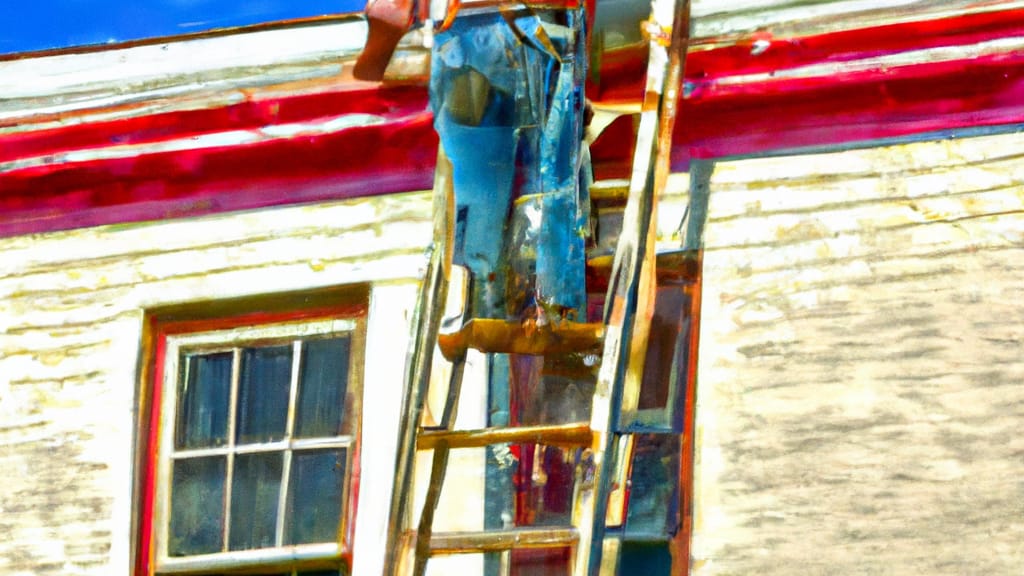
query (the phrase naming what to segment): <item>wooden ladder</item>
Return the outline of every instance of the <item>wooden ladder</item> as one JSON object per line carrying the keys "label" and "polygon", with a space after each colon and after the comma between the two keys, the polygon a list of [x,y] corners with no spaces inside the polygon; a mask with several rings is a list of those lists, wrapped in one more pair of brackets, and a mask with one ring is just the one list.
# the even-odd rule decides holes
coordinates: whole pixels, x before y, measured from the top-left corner
{"label": "wooden ladder", "polygon": [[[619,418],[624,405],[636,407],[651,315],[654,303],[655,261],[654,254],[656,194],[663,188],[669,172],[669,154],[689,30],[689,0],[652,0],[652,18],[643,25],[651,44],[646,86],[623,224],[612,263],[603,323],[558,322],[541,327],[490,319],[468,319],[456,333],[439,334],[451,273],[454,192],[451,167],[443,150],[439,150],[434,192],[435,229],[429,264],[417,304],[396,463],[395,485],[391,505],[385,574],[422,576],[432,555],[493,552],[524,548],[570,548],[572,576],[609,576],[617,571],[618,547],[605,539],[610,493],[627,480],[629,435],[619,432]],[[468,532],[434,533],[433,522],[452,449],[490,446],[503,443],[532,443],[585,449],[575,472],[572,524],[564,527],[524,527]],[[589,423],[455,430],[454,424],[468,348],[490,353],[545,354],[593,351],[602,353]],[[421,426],[435,346],[452,362],[448,391],[438,426],[429,429]],[[408,524],[417,451],[433,450],[430,478],[418,526],[414,531]]]}

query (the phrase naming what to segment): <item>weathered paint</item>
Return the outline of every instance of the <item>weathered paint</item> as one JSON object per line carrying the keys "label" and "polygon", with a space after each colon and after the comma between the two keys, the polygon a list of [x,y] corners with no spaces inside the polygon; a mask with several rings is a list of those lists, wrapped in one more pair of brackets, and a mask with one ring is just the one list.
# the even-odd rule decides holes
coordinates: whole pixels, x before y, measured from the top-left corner
{"label": "weathered paint", "polygon": [[[364,431],[362,469],[368,477],[390,478],[395,438],[383,432],[396,430],[402,382],[402,363],[408,320],[415,298],[415,283],[424,263],[423,251],[430,232],[428,196],[406,195],[189,220],[83,230],[3,239],[0,260],[0,401],[4,424],[0,432],[0,465],[10,472],[0,498],[0,570],[8,574],[128,574],[132,545],[132,498],[137,377],[144,311],[172,304],[354,284],[373,285],[367,334],[367,394],[363,406],[375,414],[373,433]],[[362,483],[355,539],[359,574],[374,574],[373,559],[382,557],[379,541],[372,536],[386,524],[386,482]]]}
{"label": "weathered paint", "polygon": [[[355,44],[348,39],[362,23],[352,21],[313,28],[314,46],[272,41],[307,29],[254,32],[269,45],[281,46],[280,65],[264,66],[236,49],[255,37],[208,38],[177,45],[132,47],[101,54],[63,55],[0,63],[13,82],[4,89],[19,97],[0,103],[6,126],[0,130],[3,158],[0,174],[0,235],[251,208],[425,188],[431,179],[436,141],[427,112],[423,70],[416,64],[393,73],[406,80],[382,88],[350,79]],[[759,34],[696,40],[687,95],[680,91],[682,117],[674,136],[673,167],[685,170],[690,158],[712,158],[1018,123],[1024,121],[1024,68],[1019,43],[1024,34],[1024,12],[1005,2],[952,15],[939,11],[934,20],[894,23],[853,18],[845,24],[857,29],[809,33],[805,30],[768,37]],[[633,129],[627,118],[595,142],[593,155],[598,178],[626,176]],[[610,68],[593,96],[599,100],[640,99],[640,84]],[[102,60],[112,64],[85,75],[72,82],[57,72],[57,96],[32,91],[40,72],[66,70]],[[163,47],[210,64],[194,71],[164,69],[159,56]],[[628,53],[620,69],[640,69],[641,54]],[[407,62],[424,62],[410,44],[400,49]],[[147,67],[164,70],[161,76],[146,76]],[[127,74],[119,84],[107,69]],[[859,47],[866,41],[880,47],[876,51]],[[357,122],[351,114],[373,114]]]}
{"label": "weathered paint", "polygon": [[[968,143],[918,145],[783,161],[754,161],[735,164],[762,176],[728,178],[731,164],[723,164],[714,184],[738,187],[738,204],[713,204],[705,284],[725,286],[706,295],[705,326],[717,319],[702,359],[704,386],[698,412],[704,437],[697,470],[700,508],[694,549],[699,569],[708,572],[801,566],[824,573],[829,568],[801,554],[808,549],[853,550],[849,571],[864,570],[864,556],[917,572],[966,571],[979,564],[994,574],[1020,560],[1019,544],[977,534],[1019,535],[1019,495],[1013,496],[1014,429],[1020,426],[1006,387],[985,385],[1019,377],[1014,358],[1017,269],[1002,256],[1016,253],[1021,225],[1015,163],[1019,135],[984,138],[976,155]],[[409,288],[429,226],[423,197],[410,196],[208,218],[15,237],[0,241],[0,390],[5,422],[3,456],[17,483],[5,499],[0,565],[14,573],[109,573],[127,566],[131,512],[122,492],[130,483],[133,394],[142,309],[170,303],[365,281],[397,290],[389,319],[404,318],[411,305]],[[985,59],[900,66],[898,83],[887,70],[866,70],[845,78],[863,91],[830,90],[824,76],[799,77],[776,84],[852,106],[845,120],[867,122],[846,132],[834,130],[835,108],[824,107],[802,117],[779,95],[778,117],[753,107],[757,93],[733,92],[743,126],[761,129],[785,118],[808,123],[793,144],[824,142],[811,136],[828,132],[871,138],[890,133],[874,110],[894,102],[907,134],[956,117],[966,125],[1007,122],[1016,117],[1019,62],[1014,50]],[[224,159],[223,181],[204,190],[222,198],[274,184],[273,193],[308,191],[289,200],[324,200],[315,189],[337,190],[354,178],[348,173],[333,181],[330,152],[313,160],[318,170],[303,172],[310,148],[331,134],[282,136],[286,162],[256,165],[247,145],[215,149]],[[92,212],[126,220],[251,207],[191,199],[192,187],[176,187],[174,163],[155,180],[144,178],[108,197],[114,175],[97,170],[97,180],[74,193],[115,201]],[[774,375],[768,367],[785,374],[807,365],[810,383],[789,396],[754,388]],[[896,374],[906,399],[875,383],[871,376],[902,365],[942,371],[934,376]],[[923,345],[881,358],[847,353],[885,339]],[[895,485],[896,503],[862,509],[861,486]],[[944,338],[948,323],[987,365],[927,341]],[[181,211],[119,212],[111,206],[139,206],[178,193]],[[781,492],[784,504],[809,513],[795,523],[758,500]],[[910,412],[909,423],[873,417],[880,398]],[[847,373],[829,364],[828,336],[837,338],[840,364],[853,380],[819,381]],[[848,340],[833,318],[847,313],[866,336]],[[925,451],[958,434],[967,439],[950,443],[953,457],[934,459]],[[794,173],[831,163],[845,167],[839,178]],[[840,456],[851,434],[861,434],[873,449]],[[951,484],[971,473],[995,475],[969,490]],[[995,553],[979,558],[961,557],[963,542]],[[953,101],[965,107],[936,121],[929,105],[947,110]],[[816,420],[841,421],[836,430],[794,425]],[[875,437],[875,419],[894,429],[894,439]],[[178,111],[204,108],[201,99],[170,104]],[[955,537],[933,534],[942,523],[963,528]],[[824,414],[787,413],[793,407],[823,407]],[[67,216],[55,201],[44,216],[58,220]],[[798,203],[763,210],[766,197]],[[53,114],[39,122],[74,124],[78,121]],[[373,575],[377,556],[368,553],[362,570]],[[885,323],[879,311],[921,329]],[[377,362],[399,367],[390,348]],[[26,185],[25,205],[39,197],[37,188]],[[56,181],[71,186],[82,173],[71,172]],[[717,155],[761,149],[724,146]],[[813,344],[812,353],[793,351],[794,343]],[[124,114],[124,109],[89,110],[89,114]],[[902,169],[874,156],[896,155]],[[663,241],[679,237],[672,227],[662,229]],[[287,165],[297,177],[274,180]],[[788,348],[771,341],[795,333]],[[319,117],[312,115],[286,121],[294,126]],[[762,448],[752,460],[743,442]],[[803,486],[815,497],[787,493]],[[162,157],[204,160],[177,152]],[[764,527],[780,520],[779,536]],[[15,120],[6,133],[25,133]],[[987,279],[982,287],[968,285],[976,276]],[[344,93],[318,85],[311,92]],[[378,487],[376,497],[387,502],[386,488]],[[956,451],[966,444],[975,460]],[[903,448],[900,429],[914,446]],[[974,73],[977,83],[958,86]],[[916,551],[900,555],[899,543]],[[161,177],[169,183],[152,194]],[[793,432],[781,438],[763,432]]]}
{"label": "weathered paint", "polygon": [[1023,135],[1012,134],[816,155],[719,163],[713,176],[705,240],[702,327],[697,402],[697,441],[693,561],[695,574],[906,574],[1017,574],[1024,557],[1021,439],[1024,364],[1021,360],[1024,204]]}
{"label": "weathered paint", "polygon": [[[392,471],[411,315],[431,228],[429,194],[420,193],[377,197],[160,222],[90,228],[0,239],[0,450],[0,466],[12,472],[0,497],[0,570],[11,575],[127,574],[138,534],[132,531],[142,507],[133,509],[133,486],[147,458],[136,460],[135,447],[144,445],[143,431],[157,427],[133,420],[150,391],[139,387],[146,358],[139,359],[145,311],[174,305],[356,284],[371,285],[363,395],[364,418],[358,510],[354,531],[354,574],[379,575],[385,558],[386,504],[390,499]],[[482,493],[484,449],[457,450],[438,512],[437,530],[480,529],[483,521],[480,501],[466,495]],[[486,424],[483,364],[471,354],[457,426],[482,429]],[[663,198],[658,238],[662,246],[679,246],[678,226],[685,203],[686,176],[670,178],[671,193]],[[467,573],[482,560],[478,555],[431,562],[433,573]],[[421,471],[416,484],[425,489],[426,471]]]}
{"label": "weathered paint", "polygon": [[[272,25],[285,22],[363,12],[366,2],[359,0],[307,0],[300,2],[265,0],[257,4],[241,4],[220,0],[152,0],[140,5],[129,5],[113,0],[95,0],[87,4],[65,0],[52,0],[45,4],[22,3],[11,7],[6,21],[0,25],[0,54],[17,57],[18,53],[126,43],[243,27]],[[788,23],[796,17],[802,19],[821,19],[854,13],[876,13],[883,10],[906,14],[976,9],[976,3],[966,0],[820,0],[797,2],[789,0],[695,0],[693,12],[700,17],[698,35],[709,36]],[[636,2],[634,6],[608,7],[612,13],[648,8],[645,2]],[[1014,4],[1005,0],[986,4]],[[106,17],[96,18],[101,12]]]}

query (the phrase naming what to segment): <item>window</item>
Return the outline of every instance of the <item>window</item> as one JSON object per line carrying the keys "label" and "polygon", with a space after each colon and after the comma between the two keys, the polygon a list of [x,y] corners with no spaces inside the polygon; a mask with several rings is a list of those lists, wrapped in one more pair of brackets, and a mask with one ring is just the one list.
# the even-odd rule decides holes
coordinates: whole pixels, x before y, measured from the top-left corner
{"label": "window", "polygon": [[346,574],[357,453],[360,363],[362,322],[352,317],[168,334],[157,359],[160,384],[154,395],[159,422],[151,511],[153,568],[142,573],[169,574],[218,574],[233,573],[312,576]]}

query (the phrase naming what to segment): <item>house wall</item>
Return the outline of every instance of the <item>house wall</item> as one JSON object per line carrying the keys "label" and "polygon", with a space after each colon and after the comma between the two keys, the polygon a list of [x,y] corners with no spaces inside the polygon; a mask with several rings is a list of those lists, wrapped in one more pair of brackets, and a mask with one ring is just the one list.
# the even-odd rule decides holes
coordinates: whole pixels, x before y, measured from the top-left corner
{"label": "house wall", "polygon": [[1021,345],[1024,315],[1024,135],[1012,134],[807,156],[719,163],[712,177],[703,274],[703,301],[697,403],[694,560],[694,574],[1019,574],[1024,558],[1024,395]]}
{"label": "house wall", "polygon": [[[1024,418],[1021,358],[1024,215],[1024,136],[1005,135],[808,156],[718,163],[712,181],[706,240],[697,418],[693,565],[695,574],[887,573],[1014,574],[1023,559],[1024,445],[1016,434]],[[430,231],[428,195],[408,194],[166,222],[97,228],[0,239],[0,464],[7,473],[0,497],[0,574],[128,574],[131,552],[133,449],[138,359],[144,310],[172,304],[357,283],[372,284],[364,407],[376,431],[396,431],[410,313]],[[356,573],[379,574],[390,482],[362,482],[356,531]],[[677,176],[659,211],[660,247],[678,245],[686,182]],[[394,437],[364,431],[364,475],[390,478]],[[454,519],[480,520],[441,503],[440,528]],[[467,501],[464,490],[449,490],[454,504]],[[470,455],[462,468],[470,471],[478,462]]]}
{"label": "house wall", "polygon": [[171,304],[353,284],[371,284],[364,394],[362,469],[366,480],[361,484],[356,529],[356,574],[380,574],[390,483],[368,480],[392,477],[410,317],[431,231],[429,194],[420,193],[260,211],[197,219],[99,228],[0,239],[0,470],[4,470],[0,499],[0,573],[8,575],[130,574],[134,445],[138,384],[137,369],[145,310]]}
{"label": "house wall", "polygon": [[[385,552],[386,523],[411,318],[431,230],[429,193],[414,193],[167,221],[108,226],[0,239],[0,469],[7,471],[0,494],[0,573],[13,576],[129,574],[133,549],[133,487],[140,358],[145,311],[170,305],[354,284],[371,285],[363,404],[362,469],[355,533],[355,574],[379,575]],[[454,451],[434,526],[437,531],[482,529],[483,449]],[[457,425],[463,429],[485,426],[484,364],[480,355],[471,355]],[[662,247],[679,246],[679,221],[686,205],[686,175],[675,175],[658,216]],[[431,574],[471,573],[483,565],[481,555],[433,559]],[[422,454],[417,473],[417,501],[421,502],[429,472],[429,454]]]}

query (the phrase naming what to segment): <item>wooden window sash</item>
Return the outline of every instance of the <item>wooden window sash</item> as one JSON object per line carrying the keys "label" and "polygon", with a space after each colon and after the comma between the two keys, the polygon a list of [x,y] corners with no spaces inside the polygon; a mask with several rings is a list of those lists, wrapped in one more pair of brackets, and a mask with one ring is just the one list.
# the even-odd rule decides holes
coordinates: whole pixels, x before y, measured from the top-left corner
{"label": "wooden window sash", "polygon": [[[153,519],[156,574],[185,574],[261,566],[301,565],[326,560],[340,560],[349,543],[343,541],[347,528],[353,454],[355,447],[355,433],[323,438],[293,439],[303,340],[348,335],[353,341],[349,363],[350,382],[357,359],[361,358],[354,344],[364,324],[360,319],[346,318],[227,329],[167,336],[160,407],[160,425]],[[202,456],[226,456],[223,541],[221,552],[172,558],[168,553],[172,462]],[[341,498],[345,509],[339,511],[340,519],[337,541],[329,543],[283,545],[285,528],[284,513],[288,495],[291,457],[294,452],[330,448],[345,449],[346,473]],[[285,438],[277,442],[249,444],[239,447],[235,440],[242,348],[277,344],[290,341],[293,349]],[[229,351],[233,353],[229,403],[227,441],[226,446],[175,451],[174,446],[180,379],[187,376],[187,363],[182,367],[183,353],[206,354]],[[230,511],[234,456],[242,454],[280,452],[283,458],[282,481],[278,496],[274,547],[249,550],[228,551],[231,519]],[[286,568],[285,572],[292,573],[303,568]]]}

